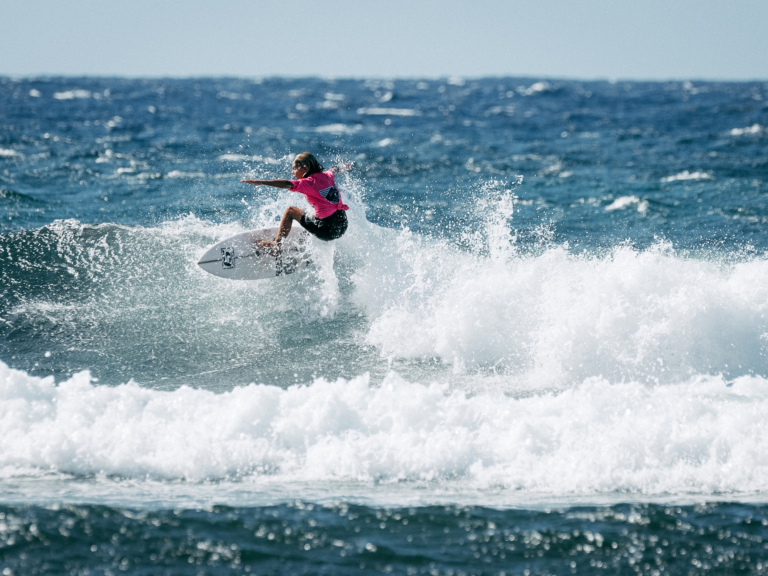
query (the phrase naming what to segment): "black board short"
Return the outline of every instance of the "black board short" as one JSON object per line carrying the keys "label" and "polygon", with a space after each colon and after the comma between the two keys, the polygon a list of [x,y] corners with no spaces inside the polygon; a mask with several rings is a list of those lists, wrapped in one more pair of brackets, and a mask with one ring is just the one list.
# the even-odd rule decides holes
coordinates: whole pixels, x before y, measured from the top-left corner
{"label": "black board short", "polygon": [[327,241],[333,240],[341,237],[347,229],[348,221],[344,210],[338,210],[330,216],[321,219],[304,214],[299,221],[302,227],[315,236],[322,240]]}

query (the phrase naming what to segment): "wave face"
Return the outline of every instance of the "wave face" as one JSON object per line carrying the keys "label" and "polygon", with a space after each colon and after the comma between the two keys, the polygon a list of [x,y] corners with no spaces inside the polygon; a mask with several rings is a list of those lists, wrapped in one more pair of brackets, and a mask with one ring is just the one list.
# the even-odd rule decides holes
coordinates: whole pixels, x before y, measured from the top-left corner
{"label": "wave face", "polygon": [[768,261],[755,254],[683,253],[662,242],[645,250],[622,245],[606,251],[577,253],[549,243],[525,252],[514,245],[512,228],[500,225],[474,237],[470,250],[448,241],[385,229],[367,222],[359,204],[350,215],[355,230],[335,244],[313,243],[314,267],[306,273],[269,282],[223,283],[193,265],[209,244],[246,229],[239,225],[212,225],[191,216],[153,228],[57,222],[42,229],[6,237],[3,247],[3,303],[0,331],[28,372],[43,366],[68,376],[87,365],[103,383],[137,382],[167,389],[187,383],[220,390],[255,381],[283,385],[311,381],[317,376],[352,379],[368,371],[378,383],[391,368],[412,381],[439,380],[460,387],[492,387],[511,392],[568,388],[596,376],[615,384],[631,381],[652,385],[674,385],[694,377],[721,375],[726,379],[768,373],[768,319]]}
{"label": "wave face", "polygon": [[[337,306],[337,281],[332,268],[333,246],[317,246],[313,252],[315,266],[310,274],[268,283],[226,283],[202,271],[195,263],[209,245],[247,229],[237,224],[209,226],[192,216],[151,228],[107,224],[89,225],[70,220],[55,222],[41,229],[6,236],[1,257],[4,302],[0,316],[5,321],[0,328],[16,358],[33,370],[35,362],[58,373],[71,374],[88,365],[104,383],[121,383],[133,378],[146,385],[173,386],[196,383],[196,375],[218,373],[203,383],[231,387],[258,376],[259,368],[253,371],[255,355],[273,370],[266,379],[282,381],[292,369],[293,358],[280,353],[298,336],[291,330],[280,335],[285,326],[282,319],[295,301],[294,311],[303,313],[302,319],[330,317]],[[248,375],[240,375],[239,369],[249,369]]]}

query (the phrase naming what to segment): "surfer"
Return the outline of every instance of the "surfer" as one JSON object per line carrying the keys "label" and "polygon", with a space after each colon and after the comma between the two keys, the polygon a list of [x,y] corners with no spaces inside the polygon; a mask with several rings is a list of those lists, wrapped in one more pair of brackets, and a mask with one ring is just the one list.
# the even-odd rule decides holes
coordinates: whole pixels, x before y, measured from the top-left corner
{"label": "surfer", "polygon": [[295,180],[241,180],[241,182],[257,186],[264,185],[296,191],[304,195],[309,203],[314,207],[315,215],[307,215],[305,211],[292,205],[286,209],[280,223],[279,230],[274,242],[260,241],[260,245],[279,251],[282,242],[289,234],[294,220],[309,232],[320,239],[326,241],[338,239],[345,233],[348,223],[345,211],[349,209],[342,201],[339,191],[335,184],[334,175],[351,170],[351,164],[346,163],[335,166],[326,171],[313,154],[304,151],[296,156],[292,164],[292,172]]}

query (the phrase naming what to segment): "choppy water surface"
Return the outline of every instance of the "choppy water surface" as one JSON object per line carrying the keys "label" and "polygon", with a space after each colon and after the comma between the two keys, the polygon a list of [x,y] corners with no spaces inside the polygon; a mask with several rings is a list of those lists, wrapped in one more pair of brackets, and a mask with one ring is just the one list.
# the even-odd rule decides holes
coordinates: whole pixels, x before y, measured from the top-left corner
{"label": "choppy water surface", "polygon": [[[767,205],[768,83],[588,82],[512,78],[419,80],[221,79],[160,80],[3,78],[0,89],[0,567],[14,574],[135,571],[293,573],[531,574],[593,572],[644,573],[761,573],[764,569],[768,483],[768,310]],[[194,264],[210,244],[245,230],[274,224],[286,206],[304,201],[292,192],[239,185],[243,177],[287,178],[294,153],[314,151],[326,165],[351,160],[356,168],[339,179],[352,224],[341,241],[312,244],[314,267],[305,273],[259,282],[230,282],[208,275]]]}

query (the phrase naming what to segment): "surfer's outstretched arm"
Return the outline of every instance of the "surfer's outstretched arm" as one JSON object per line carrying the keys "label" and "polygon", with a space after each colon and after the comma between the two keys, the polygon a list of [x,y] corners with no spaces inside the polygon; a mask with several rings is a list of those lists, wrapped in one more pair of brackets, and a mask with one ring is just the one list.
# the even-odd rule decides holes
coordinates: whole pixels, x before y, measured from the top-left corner
{"label": "surfer's outstretched arm", "polygon": [[292,185],[290,181],[286,180],[242,180],[239,182],[249,184],[257,186],[264,185],[280,188],[287,189],[292,189]]}

